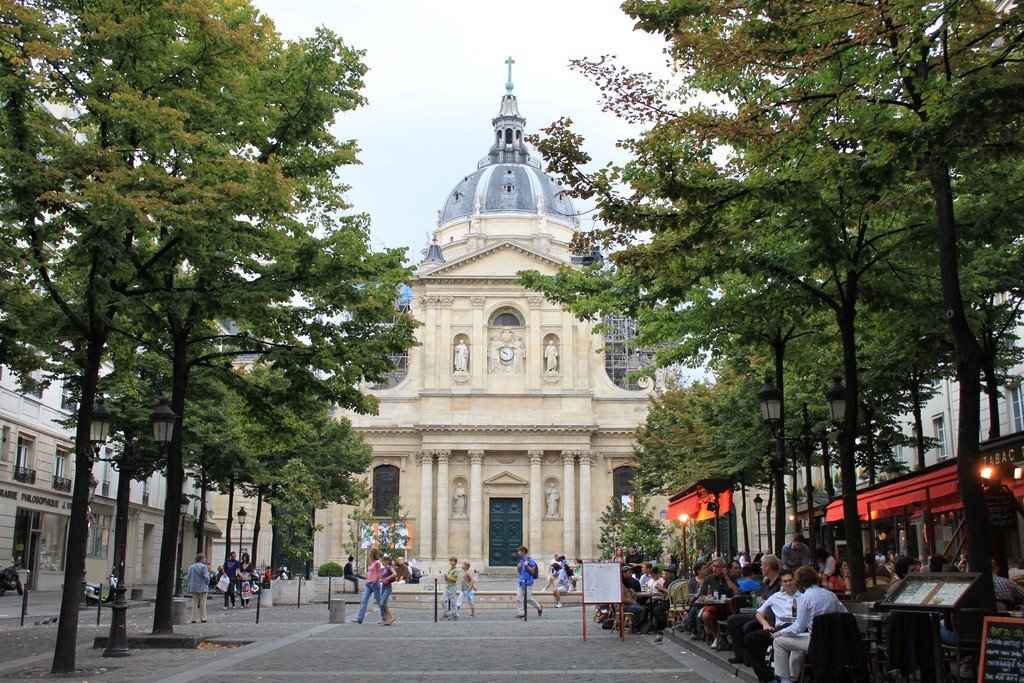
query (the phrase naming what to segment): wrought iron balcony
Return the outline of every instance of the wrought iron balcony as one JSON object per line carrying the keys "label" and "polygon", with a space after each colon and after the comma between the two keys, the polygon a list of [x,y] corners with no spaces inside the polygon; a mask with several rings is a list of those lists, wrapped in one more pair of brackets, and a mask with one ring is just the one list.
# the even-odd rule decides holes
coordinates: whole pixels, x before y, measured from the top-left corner
{"label": "wrought iron balcony", "polygon": [[24,483],[34,484],[36,480],[36,470],[27,468],[28,467],[17,466],[14,471],[14,479]]}
{"label": "wrought iron balcony", "polygon": [[52,482],[52,489],[69,493],[72,491],[72,480],[55,475],[54,474]]}

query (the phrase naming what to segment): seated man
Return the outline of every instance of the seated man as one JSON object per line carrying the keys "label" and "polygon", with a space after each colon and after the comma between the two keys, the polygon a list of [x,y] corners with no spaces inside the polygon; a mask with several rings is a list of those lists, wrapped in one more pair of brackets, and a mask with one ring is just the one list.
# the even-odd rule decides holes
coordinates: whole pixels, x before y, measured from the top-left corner
{"label": "seated man", "polygon": [[623,567],[621,587],[622,595],[622,608],[624,612],[633,614],[633,619],[632,632],[636,633],[643,624],[647,615],[647,611],[645,607],[637,602],[634,596],[639,590],[639,583],[632,575],[633,568],[627,565]]}
{"label": "seated man", "polygon": [[639,578],[640,587],[642,592],[650,592],[649,586],[652,580],[652,574],[651,574],[653,567],[652,563],[648,562],[644,562],[641,566],[641,574]]}
{"label": "seated man", "polygon": [[795,573],[797,589],[804,593],[796,603],[797,613],[795,621],[772,634],[774,657],[774,670],[781,683],[792,683],[800,677],[804,659],[809,645],[813,620],[817,615],[832,613],[843,613],[847,611],[833,592],[819,586],[817,570],[809,566],[800,566]]}
{"label": "seated man", "polygon": [[[760,626],[755,619],[755,615],[741,613],[728,616],[727,627],[730,641],[733,646],[734,656],[729,659],[730,663],[735,664],[744,663],[746,659],[744,648],[744,635],[754,630],[759,630]],[[764,555],[761,560],[763,571],[762,581],[758,584],[760,589],[758,593],[762,599],[766,599],[778,592],[780,588],[780,572],[782,568],[781,561],[775,555]],[[744,572],[755,565],[749,564],[744,568]]]}
{"label": "seated man", "polygon": [[751,593],[762,590],[762,583],[754,578],[754,565],[748,564],[740,569],[741,575],[738,584],[739,591],[743,593]]}
{"label": "seated man", "polygon": [[1007,606],[1012,608],[1017,606],[1024,605],[1024,588],[1020,584],[1005,578],[997,574],[998,568],[998,563],[993,559],[991,563],[992,569],[992,575],[994,586],[995,599],[1006,604]]}
{"label": "seated man", "polygon": [[[650,617],[648,621],[648,627],[660,630],[665,628],[667,624],[667,618],[669,607],[667,583],[661,572],[657,567],[653,567],[651,571],[652,580],[649,586],[651,596],[647,604]],[[666,574],[672,573],[666,570]]]}
{"label": "seated man", "polygon": [[[698,603],[725,598],[730,598],[738,593],[738,587],[728,574],[728,568],[723,558],[717,558],[712,563],[712,573],[707,577],[702,585],[697,599]],[[711,635],[717,634],[717,621],[728,618],[730,610],[728,605],[721,604],[703,606],[700,617],[704,625],[705,633]],[[718,639],[714,636],[710,647],[718,649]]]}
{"label": "seated man", "polygon": [[365,579],[365,576],[359,574],[354,571],[354,557],[349,554],[348,560],[343,569],[343,587],[346,582],[351,582],[353,585],[355,593],[359,593],[358,582],[360,578]]}
{"label": "seated man", "polygon": [[744,644],[743,648],[747,664],[752,667],[759,680],[763,682],[774,681],[775,675],[766,662],[767,651],[772,644],[772,635],[777,629],[793,621],[793,602],[799,599],[802,594],[796,590],[796,581],[792,571],[784,570],[781,574],[781,590],[771,595],[755,613],[754,628],[747,630],[743,638]]}

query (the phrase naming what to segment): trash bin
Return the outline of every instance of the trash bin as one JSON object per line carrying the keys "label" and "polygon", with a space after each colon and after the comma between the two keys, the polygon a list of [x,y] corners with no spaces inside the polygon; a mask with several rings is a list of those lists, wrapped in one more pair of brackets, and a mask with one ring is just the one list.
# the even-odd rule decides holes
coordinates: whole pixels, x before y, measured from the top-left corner
{"label": "trash bin", "polygon": [[346,619],[346,615],[345,611],[346,603],[341,600],[335,600],[330,603],[329,612],[329,623],[344,623]]}

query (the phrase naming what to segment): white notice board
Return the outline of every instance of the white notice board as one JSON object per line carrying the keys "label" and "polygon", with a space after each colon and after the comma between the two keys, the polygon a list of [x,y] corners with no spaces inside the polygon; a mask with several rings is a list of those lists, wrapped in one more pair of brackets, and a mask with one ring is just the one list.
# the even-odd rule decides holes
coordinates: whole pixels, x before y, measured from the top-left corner
{"label": "white notice board", "polygon": [[620,603],[622,594],[621,581],[621,572],[622,564],[616,563],[585,562],[583,568],[583,603],[589,604]]}

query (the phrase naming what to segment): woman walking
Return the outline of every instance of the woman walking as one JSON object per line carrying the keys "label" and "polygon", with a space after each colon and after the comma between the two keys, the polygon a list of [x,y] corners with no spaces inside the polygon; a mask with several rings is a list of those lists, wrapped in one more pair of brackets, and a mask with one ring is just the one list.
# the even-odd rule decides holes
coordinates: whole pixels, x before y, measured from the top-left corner
{"label": "woman walking", "polygon": [[378,624],[390,626],[396,619],[392,614],[388,604],[388,600],[392,592],[394,583],[399,579],[399,575],[393,565],[391,557],[385,554],[382,560],[381,583],[381,599],[380,603],[382,612],[382,619]]}
{"label": "woman walking", "polygon": [[[374,547],[369,550],[369,557],[370,563],[367,569],[366,579],[364,587],[364,591],[359,611],[353,623],[362,624],[368,607],[371,596],[381,605],[381,598],[380,585],[382,569],[381,559],[381,553],[378,548]],[[381,609],[381,619],[386,621],[386,616],[383,606]]]}
{"label": "woman walking", "polygon": [[476,586],[471,570],[471,564],[465,561],[462,565],[462,571],[458,574],[457,585],[456,614],[460,611],[463,600],[468,600],[471,610],[471,618],[476,616],[474,597]]}
{"label": "woman walking", "polygon": [[247,608],[253,593],[253,588],[252,583],[254,579],[255,568],[252,563],[248,553],[242,553],[240,564],[237,574],[238,580],[238,591],[242,608]]}

